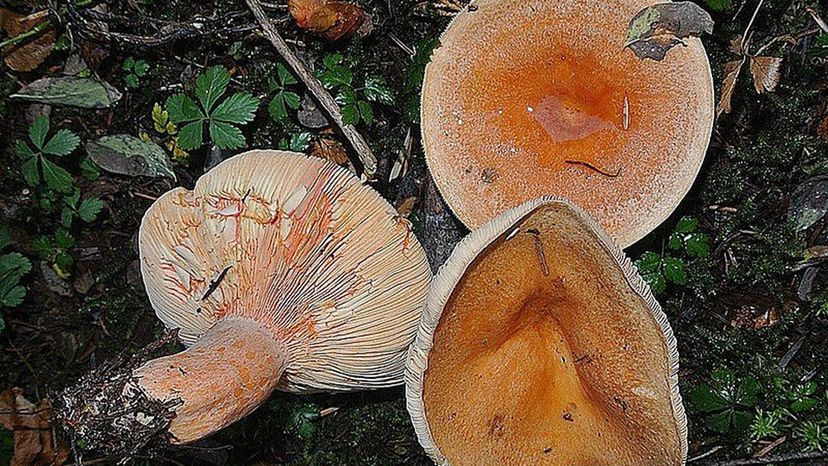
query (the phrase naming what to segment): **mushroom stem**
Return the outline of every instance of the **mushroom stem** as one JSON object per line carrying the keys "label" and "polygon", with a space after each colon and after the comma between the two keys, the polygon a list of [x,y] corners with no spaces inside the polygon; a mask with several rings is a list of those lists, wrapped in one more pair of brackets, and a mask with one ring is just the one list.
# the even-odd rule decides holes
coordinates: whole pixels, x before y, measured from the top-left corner
{"label": "mushroom stem", "polygon": [[267,399],[277,385],[286,363],[286,356],[282,347],[269,329],[252,319],[235,316],[229,316],[219,321],[189,348],[181,352],[149,361],[134,371],[137,382],[126,386],[125,391],[140,389],[150,397],[160,401],[180,400],[169,428],[174,443],[189,443],[209,435],[238,420],[251,412]]}

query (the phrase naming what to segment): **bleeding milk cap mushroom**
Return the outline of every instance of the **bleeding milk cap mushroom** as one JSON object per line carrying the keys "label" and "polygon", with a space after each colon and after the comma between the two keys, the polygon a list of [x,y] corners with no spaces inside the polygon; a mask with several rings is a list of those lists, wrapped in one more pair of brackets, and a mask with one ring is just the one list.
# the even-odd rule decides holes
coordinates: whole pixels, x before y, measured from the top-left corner
{"label": "bleeding milk cap mushroom", "polygon": [[443,35],[425,72],[421,111],[423,143],[428,166],[446,203],[462,222],[473,230],[506,209],[542,195],[552,194],[566,197],[589,212],[623,248],[636,242],[667,218],[689,190],[701,166],[711,134],[714,114],[713,83],[708,59],[699,38],[691,37],[668,52],[664,61],[642,60],[624,46],[630,19],[653,2],[645,0],[476,0],[455,18]]}
{"label": "bleeding milk cap mushroom", "polygon": [[663,312],[629,260],[595,222],[579,208],[560,198],[542,197],[507,211],[462,240],[432,282],[419,331],[411,348],[406,371],[407,406],[419,440],[426,451],[439,465],[677,466],[684,463],[687,451],[686,419],[677,384],[678,360],[675,338]]}
{"label": "bleeding milk cap mushroom", "polygon": [[423,251],[406,221],[383,199],[346,170],[324,160],[290,152],[260,150],[248,152],[223,162],[198,180],[193,191],[177,188],[161,196],[144,215],[139,236],[141,270],[149,299],[159,318],[171,329],[179,329],[179,338],[189,347],[183,352],[149,361],[134,372],[135,382],[126,387],[161,401],[180,400],[169,428],[174,442],[187,443],[210,434],[251,412],[277,388],[292,392],[340,391],[388,387],[402,382],[406,349],[414,337],[431,274]]}

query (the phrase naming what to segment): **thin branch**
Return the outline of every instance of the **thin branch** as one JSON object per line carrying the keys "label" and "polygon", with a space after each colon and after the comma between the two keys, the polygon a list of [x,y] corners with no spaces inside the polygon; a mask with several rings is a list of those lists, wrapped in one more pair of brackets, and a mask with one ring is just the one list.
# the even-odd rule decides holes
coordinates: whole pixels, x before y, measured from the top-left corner
{"label": "thin branch", "polygon": [[247,4],[260,24],[266,37],[282,57],[300,78],[323,108],[330,116],[349,142],[357,154],[366,175],[372,177],[377,171],[377,160],[367,143],[353,125],[345,124],[339,106],[331,95],[322,85],[319,81],[294,53],[275,28],[270,20],[266,15],[259,0],[245,0]]}

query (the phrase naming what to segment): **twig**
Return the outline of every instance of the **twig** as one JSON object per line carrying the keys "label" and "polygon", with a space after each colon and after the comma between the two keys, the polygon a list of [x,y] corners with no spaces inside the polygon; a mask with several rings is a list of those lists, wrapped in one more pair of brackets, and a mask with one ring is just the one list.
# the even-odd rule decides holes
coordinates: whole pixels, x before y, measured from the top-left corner
{"label": "twig", "polygon": [[617,169],[615,173],[608,172],[588,162],[579,160],[566,160],[565,162],[569,164],[578,165],[586,167],[599,173],[605,176],[613,178],[620,176],[621,172],[621,168]]}
{"label": "twig", "polygon": [[704,463],[702,466],[742,466],[759,465],[777,463],[800,460],[813,460],[817,459],[828,458],[828,451],[802,452],[774,455],[757,458],[752,458],[729,461]]}
{"label": "twig", "polygon": [[357,154],[366,175],[372,177],[377,171],[377,160],[366,142],[353,125],[344,124],[339,106],[331,95],[293,52],[286,42],[279,34],[267,16],[258,0],[245,0],[247,4],[260,24],[265,35],[277,51],[299,77],[340,129]]}
{"label": "twig", "polygon": [[828,25],[818,14],[813,8],[807,7],[805,10],[812,18],[822,31],[828,33]]}

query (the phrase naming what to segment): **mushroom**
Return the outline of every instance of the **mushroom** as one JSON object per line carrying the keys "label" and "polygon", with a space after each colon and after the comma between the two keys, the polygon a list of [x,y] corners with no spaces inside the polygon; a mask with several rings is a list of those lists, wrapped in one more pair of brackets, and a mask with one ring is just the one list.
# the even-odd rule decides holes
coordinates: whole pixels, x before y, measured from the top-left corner
{"label": "mushroom", "polygon": [[677,384],[678,360],[675,338],[660,306],[623,252],[585,212],[564,199],[550,196],[533,200],[503,213],[461,241],[432,282],[417,336],[410,350],[406,370],[406,403],[420,443],[438,465],[487,465],[662,466],[683,464],[687,453],[686,420]]}
{"label": "mushroom", "polygon": [[641,60],[623,46],[629,21],[652,0],[477,0],[455,18],[443,35],[425,72],[421,111],[423,143],[428,166],[448,206],[469,228],[475,229],[504,210],[544,194],[564,196],[588,211],[623,248],[642,238],[670,215],[690,188],[700,168],[711,135],[714,113],[713,83],[709,63],[701,43],[695,36],[684,40],[685,46],[672,49],[663,61]]}
{"label": "mushroom", "polygon": [[150,303],[167,328],[179,330],[179,338],[189,347],[182,352],[150,361],[133,372],[134,379],[124,388],[127,397],[146,396],[152,400],[175,403],[175,415],[168,427],[173,443],[187,443],[202,438],[240,419],[266,400],[274,389],[300,393],[373,389],[401,384],[407,347],[412,342],[431,275],[425,255],[406,220],[402,219],[386,201],[346,170],[325,160],[289,152],[261,150],[248,152],[223,162],[198,180],[192,192],[178,187],[161,196],[146,212],[139,233],[140,267]]}

